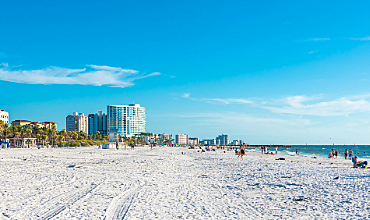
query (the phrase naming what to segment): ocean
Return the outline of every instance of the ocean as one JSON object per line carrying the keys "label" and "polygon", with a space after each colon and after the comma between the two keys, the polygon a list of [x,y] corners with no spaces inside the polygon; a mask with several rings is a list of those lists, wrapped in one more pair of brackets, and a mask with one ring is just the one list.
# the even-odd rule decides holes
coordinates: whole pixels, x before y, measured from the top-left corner
{"label": "ocean", "polygon": [[[344,153],[346,148],[349,151],[351,148],[354,154],[354,155],[361,159],[361,158],[365,159],[369,159],[370,157],[370,145],[315,145],[293,145],[292,147],[286,148],[279,148],[278,151],[278,155],[295,155],[296,153],[296,149],[298,149],[299,154],[302,156],[310,156],[323,157],[327,158],[332,149],[333,148],[337,150],[338,150],[338,158],[344,159]],[[261,152],[261,148],[247,148],[247,151],[250,151]],[[273,151],[275,154],[275,146],[272,145],[268,147],[268,151]]]}

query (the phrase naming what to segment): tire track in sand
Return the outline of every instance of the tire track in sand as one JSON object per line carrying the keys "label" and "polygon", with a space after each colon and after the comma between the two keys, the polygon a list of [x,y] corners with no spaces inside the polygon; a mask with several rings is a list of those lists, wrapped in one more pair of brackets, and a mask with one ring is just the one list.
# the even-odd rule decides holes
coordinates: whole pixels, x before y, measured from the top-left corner
{"label": "tire track in sand", "polygon": [[126,188],[123,192],[114,198],[112,200],[108,207],[104,220],[110,220],[123,219],[125,218],[132,203],[135,197],[137,197],[138,191],[137,192],[138,187],[132,187],[132,185],[130,185],[126,187]]}
{"label": "tire track in sand", "polygon": [[93,185],[85,187],[78,188],[74,190],[61,194],[57,196],[43,204],[39,207],[40,211],[36,214],[36,218],[45,220],[50,219],[56,216],[67,208],[71,206],[85,196],[90,193],[97,188],[100,184],[96,184],[98,185]]}

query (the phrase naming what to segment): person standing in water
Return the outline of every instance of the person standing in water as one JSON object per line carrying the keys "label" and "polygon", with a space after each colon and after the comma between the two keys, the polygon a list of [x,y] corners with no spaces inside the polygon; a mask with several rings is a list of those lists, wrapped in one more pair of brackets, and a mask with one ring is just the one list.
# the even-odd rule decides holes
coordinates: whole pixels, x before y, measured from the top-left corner
{"label": "person standing in water", "polygon": [[245,154],[245,144],[243,143],[244,144],[240,146],[240,152],[237,158],[238,160],[239,156],[240,156],[243,161],[243,157]]}
{"label": "person standing in water", "polygon": [[339,158],[338,157],[338,150],[335,150],[335,159]]}
{"label": "person standing in water", "polygon": [[296,151],[296,155],[299,155],[298,150],[297,148]]}
{"label": "person standing in water", "polygon": [[353,155],[353,152],[350,148],[349,153],[349,160],[351,160]]}
{"label": "person standing in water", "polygon": [[277,156],[278,148],[278,147],[276,147],[275,152],[276,150],[276,154]]}
{"label": "person standing in water", "polygon": [[348,150],[346,148],[344,154],[345,160],[347,160],[348,154]]}

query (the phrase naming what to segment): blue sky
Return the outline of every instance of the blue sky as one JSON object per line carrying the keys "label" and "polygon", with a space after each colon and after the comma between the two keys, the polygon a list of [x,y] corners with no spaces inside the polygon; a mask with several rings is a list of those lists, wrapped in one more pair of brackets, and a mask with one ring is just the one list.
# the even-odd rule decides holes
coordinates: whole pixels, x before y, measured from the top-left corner
{"label": "blue sky", "polygon": [[138,103],[147,108],[147,131],[155,133],[186,133],[193,137],[213,138],[222,133],[229,134],[230,139],[241,139],[250,144],[370,144],[370,91],[368,87],[370,76],[370,26],[369,1],[306,1],[214,1],[65,1],[57,3],[52,1],[5,1],[0,8],[0,86],[4,94],[1,99],[0,108],[10,112],[10,120],[23,119],[38,121],[56,121],[59,129],[65,128],[65,117],[75,111],[87,114],[102,110],[106,112],[107,104],[121,104]]}

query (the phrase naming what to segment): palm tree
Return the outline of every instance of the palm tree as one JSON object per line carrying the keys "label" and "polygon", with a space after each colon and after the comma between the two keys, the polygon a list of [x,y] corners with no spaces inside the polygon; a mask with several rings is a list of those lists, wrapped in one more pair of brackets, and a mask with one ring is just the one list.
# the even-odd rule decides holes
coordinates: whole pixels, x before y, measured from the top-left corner
{"label": "palm tree", "polygon": [[100,132],[98,131],[96,131],[95,134],[95,141],[98,137],[100,140],[99,135],[100,137]]}
{"label": "palm tree", "polygon": [[2,140],[6,141],[6,140],[8,136],[9,131],[10,133],[10,128],[8,124],[3,122],[4,121],[0,121],[0,140]]}
{"label": "palm tree", "polygon": [[66,139],[67,133],[64,128],[61,132],[60,130],[60,134],[62,137],[62,141]]}
{"label": "palm tree", "polygon": [[77,140],[79,136],[77,132],[76,131],[72,131],[72,136],[74,140]]}
{"label": "palm tree", "polygon": [[49,138],[48,137],[47,135],[41,135],[41,139],[43,142],[42,141],[43,144],[43,148],[44,146],[45,141]]}
{"label": "palm tree", "polygon": [[[28,127],[25,129],[25,137],[27,138],[30,138],[32,135],[32,129]],[[27,142],[27,146],[29,149],[30,140],[28,139]]]}

